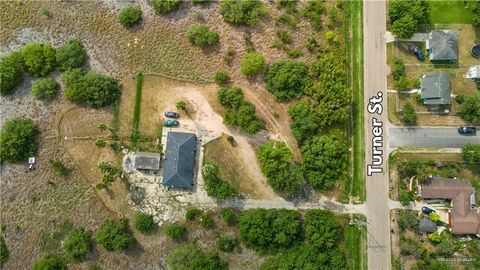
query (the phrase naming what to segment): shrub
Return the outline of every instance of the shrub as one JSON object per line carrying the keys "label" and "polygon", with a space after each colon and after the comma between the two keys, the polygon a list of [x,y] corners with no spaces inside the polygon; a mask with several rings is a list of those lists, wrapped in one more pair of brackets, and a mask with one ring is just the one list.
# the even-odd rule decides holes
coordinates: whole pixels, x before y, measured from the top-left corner
{"label": "shrub", "polygon": [[262,72],[265,66],[265,59],[263,55],[255,52],[248,52],[243,58],[241,62],[240,67],[242,74],[249,76],[252,76]]}
{"label": "shrub", "polygon": [[87,231],[84,229],[75,228],[69,232],[66,238],[63,243],[63,248],[66,254],[72,258],[77,261],[83,261],[87,253],[91,251],[91,232]]}
{"label": "shrub", "polygon": [[117,102],[121,94],[119,82],[112,77],[90,72],[86,74],[82,71],[78,69],[73,69],[66,72],[62,75],[62,81],[65,85],[65,97],[69,100],[77,104],[84,104],[94,107],[92,108],[104,107]]}
{"label": "shrub", "polygon": [[282,30],[278,30],[276,33],[278,38],[285,44],[291,44],[293,42],[293,38],[291,34],[289,32]]}
{"label": "shrub", "polygon": [[233,61],[235,54],[235,49],[233,47],[229,47],[225,53],[224,57],[223,58],[225,62],[227,65],[231,65],[231,64]]}
{"label": "shrub", "polygon": [[32,120],[23,118],[15,118],[7,120],[4,124],[0,133],[0,161],[12,163],[21,162],[25,162],[29,156],[35,156],[37,152],[38,148],[37,138],[40,133],[40,131],[37,126]]}
{"label": "shrub", "polygon": [[290,58],[297,58],[303,55],[303,53],[301,49],[297,48],[292,48],[294,49],[289,50],[287,53]]}
{"label": "shrub", "polygon": [[428,214],[429,219],[433,220],[432,221],[437,223],[441,221],[440,218],[440,217],[437,213],[433,212],[432,212]]}
{"label": "shrub", "polygon": [[23,82],[23,68],[24,64],[22,56],[20,52],[15,52],[6,57],[0,58],[0,95],[4,96],[13,94],[18,86]]}
{"label": "shrub", "polygon": [[254,209],[242,212],[239,216],[237,226],[242,240],[247,247],[260,251],[273,251],[279,249],[292,247],[301,240],[302,230],[300,213],[296,211],[283,209],[278,210]]}
{"label": "shrub", "polygon": [[222,0],[220,3],[220,11],[225,21],[231,24],[235,25],[239,25],[254,26],[259,22],[261,17],[267,15],[267,10],[261,1],[257,0]]}
{"label": "shrub", "polygon": [[61,161],[57,160],[49,160],[50,164],[55,173],[59,176],[65,177],[66,175],[67,177],[71,170],[71,169],[65,166]]}
{"label": "shrub", "polygon": [[109,251],[126,249],[128,247],[134,242],[134,239],[130,232],[128,224],[128,220],[124,219],[117,221],[112,220],[108,219],[103,223],[97,231],[95,235],[95,241],[104,248]]}
{"label": "shrub", "polygon": [[220,211],[220,217],[226,224],[231,225],[232,225],[236,223],[236,214],[233,209],[229,208],[222,208]]}
{"label": "shrub", "polygon": [[214,75],[214,80],[217,84],[222,85],[226,83],[230,80],[230,78],[227,72],[223,71],[217,71]]}
{"label": "shrub", "polygon": [[289,194],[299,191],[303,185],[303,181],[300,168],[294,164],[293,155],[291,151],[284,142],[276,141],[270,141],[260,147],[260,150],[257,158],[260,162],[262,173],[266,175],[268,184],[277,192],[283,192]]}
{"label": "shrub", "polygon": [[465,101],[458,113],[462,118],[468,121],[475,123],[480,123],[480,93],[478,93],[472,96],[467,96],[465,97]]}
{"label": "shrub", "polygon": [[55,255],[45,255],[34,262],[32,266],[32,270],[65,270],[68,268],[64,259]]}
{"label": "shrub", "polygon": [[480,144],[466,144],[462,146],[462,153],[463,159],[465,162],[472,163],[480,163]]}
{"label": "shrub", "polygon": [[209,252],[206,253],[201,250],[196,248],[194,244],[185,244],[177,247],[168,255],[167,260],[168,269],[176,270],[185,269],[204,269],[227,270],[229,265],[224,261],[216,254]]}
{"label": "shrub", "polygon": [[406,103],[403,108],[402,115],[402,117],[401,118],[404,123],[408,125],[413,125],[416,123],[417,117],[415,110],[415,109],[410,103]]}
{"label": "shrub", "polygon": [[156,229],[157,225],[154,220],[154,216],[141,212],[139,212],[135,215],[134,220],[134,227],[139,231],[145,234],[151,232]]}
{"label": "shrub", "polygon": [[55,49],[51,45],[45,44],[33,43],[25,46],[22,50],[22,54],[26,69],[32,76],[37,77],[42,77],[47,75],[54,70],[56,63],[56,56]]}
{"label": "shrub", "polygon": [[322,15],[325,11],[325,7],[323,1],[317,0],[309,0],[304,7],[302,11],[303,16],[309,19],[310,23],[314,28],[318,30],[322,28]]}
{"label": "shrub", "polygon": [[237,244],[237,239],[233,237],[227,236],[220,236],[217,240],[216,245],[218,250],[222,251],[223,252],[232,252],[236,246]]}
{"label": "shrub", "polygon": [[397,80],[394,81],[394,88],[397,90],[401,91],[408,90],[410,85],[410,83],[406,77],[404,75]]}
{"label": "shrub", "polygon": [[167,225],[165,229],[165,234],[171,238],[176,241],[177,240],[181,239],[185,236],[186,232],[187,231],[185,226],[181,224],[177,223],[174,223]]}
{"label": "shrub", "polygon": [[457,95],[456,97],[455,95],[455,100],[458,104],[462,104],[464,101],[464,96],[462,95]]}
{"label": "shrub", "polygon": [[69,69],[82,67],[85,62],[87,58],[87,55],[83,45],[79,40],[74,39],[69,41],[65,44],[58,48],[56,52],[56,59],[59,66],[60,70],[65,71]]}
{"label": "shrub", "polygon": [[214,224],[214,220],[213,219],[210,215],[209,213],[203,213],[199,216],[198,220],[199,224],[204,228],[209,229],[209,228],[213,228]]}
{"label": "shrub", "polygon": [[140,23],[142,19],[142,11],[140,7],[130,5],[121,9],[120,14],[119,12],[118,18],[119,22],[125,27],[131,27]]}
{"label": "shrub", "polygon": [[406,75],[404,63],[402,59],[400,58],[395,58],[393,64],[392,73],[394,80],[398,80]]}
{"label": "shrub", "polygon": [[308,67],[305,63],[291,60],[281,60],[269,65],[264,78],[266,85],[267,91],[271,92],[279,101],[285,101],[300,96],[303,92],[305,88],[310,86],[312,82],[308,74]]}
{"label": "shrub", "polygon": [[97,148],[104,148],[106,146],[106,142],[104,140],[100,139],[99,139],[97,140],[96,140],[95,144]]}
{"label": "shrub", "polygon": [[4,263],[8,260],[9,256],[9,251],[6,244],[5,237],[2,235],[0,235],[0,265]]}
{"label": "shrub", "polygon": [[218,199],[226,199],[232,197],[236,192],[234,188],[229,183],[222,180],[219,175],[219,171],[217,166],[212,164],[205,164],[202,168],[202,173],[204,177],[205,182],[205,186],[208,196],[214,197]]}
{"label": "shrub", "polygon": [[167,14],[173,11],[178,9],[181,3],[181,1],[179,0],[151,0],[152,3],[155,11],[160,14]]}
{"label": "shrub", "polygon": [[56,96],[58,92],[59,88],[59,84],[52,78],[46,78],[44,79],[40,79],[33,82],[32,87],[32,95],[37,99],[42,99],[53,100]]}
{"label": "shrub", "polygon": [[114,182],[117,178],[121,176],[121,170],[111,163],[102,161],[98,164],[98,168],[103,175],[100,183],[97,183],[96,188],[100,190],[106,188]]}
{"label": "shrub", "polygon": [[176,103],[176,108],[179,110],[186,112],[187,110],[187,105],[184,101],[180,101]]}
{"label": "shrub", "polygon": [[219,36],[218,32],[214,31],[210,31],[208,26],[206,25],[201,24],[198,24],[191,26],[188,30],[186,34],[187,37],[190,42],[198,46],[201,46],[212,45],[219,42]]}
{"label": "shrub", "polygon": [[186,211],[186,219],[190,221],[193,221],[197,219],[202,213],[203,212],[199,209],[195,208],[191,208]]}

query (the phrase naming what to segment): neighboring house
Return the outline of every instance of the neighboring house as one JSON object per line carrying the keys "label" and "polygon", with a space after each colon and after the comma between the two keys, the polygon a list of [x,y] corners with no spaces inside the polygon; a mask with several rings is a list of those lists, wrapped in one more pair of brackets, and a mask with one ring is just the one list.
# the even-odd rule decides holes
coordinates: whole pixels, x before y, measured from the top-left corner
{"label": "neighboring house", "polygon": [[440,177],[431,177],[422,183],[419,190],[420,196],[424,199],[448,199],[452,201],[452,208],[449,214],[449,225],[450,229],[453,234],[480,234],[480,216],[478,208],[476,208],[475,193],[475,189],[470,185],[469,181],[465,180],[452,179]]}
{"label": "neighboring house", "polygon": [[474,81],[475,82],[480,83],[480,65],[474,65],[476,66],[471,66],[468,71],[465,77]]}
{"label": "neighboring house", "polygon": [[437,231],[437,227],[436,223],[431,220],[427,218],[423,218],[419,220],[419,229],[420,233],[432,233]]}
{"label": "neighboring house", "polygon": [[139,152],[135,154],[134,159],[134,167],[136,170],[157,171],[160,169],[160,163],[161,157],[159,153],[141,152]]}
{"label": "neighboring house", "polygon": [[168,132],[167,137],[165,157],[163,176],[163,185],[172,188],[192,188],[194,181],[194,176],[195,160],[197,144],[197,139],[196,135],[192,133],[176,132]]}
{"label": "neighboring house", "polygon": [[426,42],[427,51],[429,52],[429,57],[431,61],[458,61],[458,35],[456,31],[450,30],[432,30],[429,34],[429,36]]}
{"label": "neighboring house", "polygon": [[423,104],[428,105],[447,105],[451,104],[450,73],[440,72],[430,72],[423,75],[420,80],[420,94]]}

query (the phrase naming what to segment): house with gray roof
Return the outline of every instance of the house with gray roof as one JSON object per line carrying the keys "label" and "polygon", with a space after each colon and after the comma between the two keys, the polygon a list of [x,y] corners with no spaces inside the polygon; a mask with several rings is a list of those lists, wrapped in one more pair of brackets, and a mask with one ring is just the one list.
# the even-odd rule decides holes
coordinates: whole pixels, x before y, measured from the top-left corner
{"label": "house with gray roof", "polygon": [[133,163],[135,169],[140,170],[158,171],[160,168],[160,161],[161,157],[159,153],[141,152],[139,152],[135,154]]}
{"label": "house with gray roof", "polygon": [[163,176],[163,185],[170,188],[192,188],[194,181],[194,176],[195,160],[197,145],[197,138],[194,133],[176,132],[168,132],[167,137],[165,156]]}
{"label": "house with gray roof", "polygon": [[423,75],[420,80],[421,89],[420,90],[420,94],[423,104],[428,105],[446,105],[451,104],[450,73],[440,72],[430,72]]}
{"label": "house with gray roof", "polygon": [[429,53],[429,57],[431,61],[458,61],[458,35],[456,31],[450,30],[432,30],[429,34],[428,38],[426,41],[426,46]]}

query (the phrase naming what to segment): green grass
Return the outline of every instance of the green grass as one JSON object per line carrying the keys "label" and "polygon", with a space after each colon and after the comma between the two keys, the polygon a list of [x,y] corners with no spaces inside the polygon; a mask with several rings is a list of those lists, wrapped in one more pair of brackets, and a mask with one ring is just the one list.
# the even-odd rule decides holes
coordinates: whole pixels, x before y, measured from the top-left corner
{"label": "green grass", "polygon": [[351,270],[367,270],[367,259],[366,229],[364,226],[360,226],[360,227],[348,225],[345,229],[345,240],[346,252],[347,264]]}
{"label": "green grass", "polygon": [[141,73],[137,75],[136,80],[136,89],[135,104],[133,116],[131,138],[130,136],[131,141],[135,143],[137,140],[139,136],[140,115],[141,111],[142,90],[144,77]]}
{"label": "green grass", "polygon": [[456,1],[432,0],[428,0],[429,8],[429,19],[430,23],[435,24],[469,24],[473,23],[473,14],[472,10],[474,5],[474,1],[467,1],[467,5],[464,4],[464,1],[454,0]]}

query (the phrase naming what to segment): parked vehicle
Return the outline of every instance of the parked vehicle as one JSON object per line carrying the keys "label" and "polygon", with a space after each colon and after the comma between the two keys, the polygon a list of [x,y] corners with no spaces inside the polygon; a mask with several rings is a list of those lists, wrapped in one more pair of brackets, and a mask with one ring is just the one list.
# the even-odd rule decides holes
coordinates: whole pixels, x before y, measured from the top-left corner
{"label": "parked vehicle", "polygon": [[433,212],[437,212],[436,211],[428,207],[424,207],[426,206],[422,207],[422,212],[427,215]]}
{"label": "parked vehicle", "polygon": [[170,119],[166,119],[168,120],[164,120],[164,126],[169,127],[174,127],[179,125],[179,121]]}
{"label": "parked vehicle", "polygon": [[416,46],[410,45],[408,48],[409,52],[417,57],[418,60],[423,61],[424,61],[424,55],[422,51]]}
{"label": "parked vehicle", "polygon": [[458,133],[462,135],[476,135],[476,128],[474,127],[459,127],[458,129]]}
{"label": "parked vehicle", "polygon": [[164,113],[165,117],[173,118],[177,118],[179,117],[179,113],[175,112],[167,111]]}

